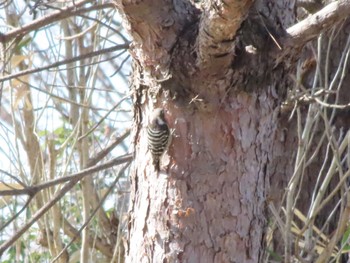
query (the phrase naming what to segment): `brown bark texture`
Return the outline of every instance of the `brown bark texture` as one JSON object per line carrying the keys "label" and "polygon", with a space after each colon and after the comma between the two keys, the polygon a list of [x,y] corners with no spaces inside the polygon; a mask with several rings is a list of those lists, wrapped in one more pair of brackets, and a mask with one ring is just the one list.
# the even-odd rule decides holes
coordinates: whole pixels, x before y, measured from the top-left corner
{"label": "brown bark texture", "polygon": [[[292,32],[298,32],[296,39],[285,30],[295,23],[295,2],[286,0],[276,1],[207,1],[196,3],[185,1],[139,1],[121,0],[115,2],[133,39],[131,53],[135,61],[132,80],[135,106],[134,140],[135,148],[135,163],[132,179],[130,214],[128,225],[128,241],[126,247],[127,262],[261,262],[264,254],[264,240],[267,223],[267,203],[271,200],[279,204],[284,185],[292,174],[296,140],[294,127],[288,127],[287,121],[280,113],[280,105],[292,83],[289,74],[298,52],[292,46],[302,47],[309,39],[300,39],[301,33],[294,27]],[[152,166],[151,156],[147,148],[146,129],[151,111],[158,107],[164,108],[167,121],[173,132],[171,145],[161,161],[161,170],[158,175]],[[282,49],[287,46],[288,54]]]}

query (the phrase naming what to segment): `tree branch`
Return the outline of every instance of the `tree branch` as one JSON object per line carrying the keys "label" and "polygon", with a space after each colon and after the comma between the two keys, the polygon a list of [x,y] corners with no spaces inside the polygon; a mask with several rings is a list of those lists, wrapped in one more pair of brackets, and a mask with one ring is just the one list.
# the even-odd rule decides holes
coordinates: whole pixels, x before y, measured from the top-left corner
{"label": "tree branch", "polygon": [[114,158],[102,164],[93,166],[76,173],[70,175],[55,179],[49,181],[44,183],[32,186],[27,187],[22,189],[18,189],[6,190],[0,191],[0,196],[4,196],[11,195],[13,196],[18,195],[25,195],[34,196],[38,192],[46,188],[70,181],[80,180],[86,176],[88,176],[96,172],[98,172],[123,163],[132,161],[133,157],[132,154],[126,154],[126,155],[119,157]]}
{"label": "tree branch", "polygon": [[98,153],[92,158],[89,161],[88,165],[91,166],[96,164],[105,157],[118,145],[126,138],[130,135],[131,130],[129,129],[127,129],[122,135],[117,138],[108,146],[104,149]]}
{"label": "tree branch", "polygon": [[13,215],[10,219],[6,219],[8,220],[2,225],[1,224],[0,231],[1,232],[8,226],[24,211],[25,211],[25,209],[29,206],[31,202],[34,197],[35,196],[29,196],[28,200],[26,202],[19,211],[14,214],[16,215]]}
{"label": "tree branch", "polygon": [[233,58],[232,52],[234,48],[234,40],[237,32],[245,18],[253,2],[250,0],[238,1],[240,0],[232,0],[228,1],[211,1],[209,6],[207,6],[202,17],[199,28],[199,33],[197,42],[198,46],[198,64],[201,69],[208,69],[207,71],[215,74],[228,66],[232,62]]}
{"label": "tree branch", "polygon": [[[102,206],[106,199],[112,191],[115,186],[122,175],[123,173],[129,165],[130,164],[126,164],[119,172],[114,181],[103,196],[100,201],[97,207],[94,208],[87,221],[83,223],[79,230],[76,230],[72,227],[75,231],[71,241],[67,244],[65,246],[61,252],[52,260],[52,263],[54,263],[68,248],[77,239],[81,240],[81,236],[80,236],[83,229],[87,227],[90,222],[94,217],[98,211]],[[109,244],[107,242],[103,243],[100,241],[103,239],[98,238],[94,237],[94,238],[88,240],[93,240],[96,238],[96,242],[92,243],[90,241],[89,246],[93,248],[95,245],[102,253],[103,251],[106,256],[112,257],[113,254]],[[92,236],[91,233],[90,236]],[[106,248],[107,245],[107,250]]]}
{"label": "tree branch", "polygon": [[113,3],[106,3],[99,5],[95,5],[87,8],[77,9],[79,7],[83,5],[95,1],[87,0],[83,0],[74,3],[59,10],[53,12],[49,14],[35,20],[19,28],[16,28],[4,34],[0,33],[0,42],[5,43],[18,36],[26,34],[32,31],[37,30],[54,22],[73,16],[75,16],[95,10],[115,7]]}
{"label": "tree branch", "polygon": [[68,64],[74,62],[82,60],[88,58],[100,55],[106,53],[113,52],[118,50],[125,49],[129,48],[129,43],[125,43],[127,44],[123,44],[108,48],[91,52],[89,53],[83,54],[79,56],[55,62],[55,63],[45,66],[37,68],[25,70],[9,75],[0,78],[0,82],[6,81],[11,79],[20,77],[26,75],[39,72],[53,68]]}
{"label": "tree branch", "polygon": [[284,47],[288,47],[293,48],[300,47],[312,39],[318,36],[321,32],[330,28],[343,19],[349,17],[350,11],[350,1],[345,0],[341,0],[332,3],[328,5],[315,14],[311,15],[302,21],[298,23],[287,29],[288,36],[284,42]]}
{"label": "tree branch", "polygon": [[[75,174],[75,177],[70,181],[58,192],[52,197],[51,201],[43,206],[31,217],[29,221],[16,232],[16,234],[0,245],[0,258],[6,250],[21,236],[42,216],[53,206],[72,188],[85,176],[92,173],[101,170],[96,168],[101,166],[100,164],[99,166],[95,166]],[[116,158],[104,164],[103,165],[107,168],[111,167],[115,165],[127,162],[131,162],[132,158],[130,155],[122,158]]]}

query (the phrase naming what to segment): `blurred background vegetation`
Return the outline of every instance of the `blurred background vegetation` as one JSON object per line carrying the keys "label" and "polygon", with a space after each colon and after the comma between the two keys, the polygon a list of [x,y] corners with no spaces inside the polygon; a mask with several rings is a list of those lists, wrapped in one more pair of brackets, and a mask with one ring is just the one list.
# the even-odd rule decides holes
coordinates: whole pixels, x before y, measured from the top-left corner
{"label": "blurred background vegetation", "polygon": [[130,58],[128,52],[129,41],[113,4],[102,1],[15,1],[0,1],[0,92],[1,103],[0,114],[0,245],[1,262],[48,262],[57,258],[56,262],[120,262],[124,256],[121,246],[129,184],[127,179],[131,158],[130,152],[131,102],[128,80],[130,70]]}

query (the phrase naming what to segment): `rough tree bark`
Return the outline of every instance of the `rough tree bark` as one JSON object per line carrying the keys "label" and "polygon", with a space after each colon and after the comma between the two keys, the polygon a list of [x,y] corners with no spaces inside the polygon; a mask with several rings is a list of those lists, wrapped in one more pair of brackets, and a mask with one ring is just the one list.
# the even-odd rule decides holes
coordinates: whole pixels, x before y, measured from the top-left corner
{"label": "rough tree bark", "polygon": [[[324,26],[304,23],[302,29],[296,25],[294,1],[285,0],[277,1],[204,1],[196,4],[185,0],[173,1],[135,1],[121,0],[115,2],[122,15],[133,38],[132,54],[134,58],[133,86],[135,107],[135,167],[132,179],[131,203],[129,223],[129,238],[126,246],[127,262],[261,262],[264,252],[264,232],[266,228],[266,210],[267,202],[293,172],[292,158],[295,150],[291,145],[295,144],[295,129],[285,129],[285,120],[280,117],[280,106],[291,83],[289,73],[293,71],[293,63],[304,44],[330,25],[334,15],[309,18],[308,22],[316,20]],[[163,160],[160,175],[155,172],[148,152],[145,128],[151,110],[163,106],[170,127],[174,130],[173,142]],[[349,9],[346,2],[341,1],[332,7],[343,12],[336,19],[344,17]]]}

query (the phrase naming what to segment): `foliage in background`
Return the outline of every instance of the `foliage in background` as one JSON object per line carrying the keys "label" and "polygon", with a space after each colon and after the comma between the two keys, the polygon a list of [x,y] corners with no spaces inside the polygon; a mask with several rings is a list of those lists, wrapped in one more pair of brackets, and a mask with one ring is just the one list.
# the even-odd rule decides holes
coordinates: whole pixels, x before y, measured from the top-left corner
{"label": "foliage in background", "polygon": [[[348,78],[350,46],[350,36],[345,43],[339,44],[337,37],[347,27],[342,24],[334,27],[328,34],[320,34],[317,40],[305,49],[310,51],[305,59],[297,67],[296,73],[293,77],[295,85],[289,90],[288,97],[281,108],[282,114],[287,114],[290,122],[295,121],[298,140],[293,173],[287,185],[281,209],[276,207],[270,201],[269,208],[273,215],[273,219],[267,239],[269,246],[266,262],[344,262],[348,258],[349,248],[349,224],[350,212],[349,208],[350,194],[349,187],[350,165],[350,136],[348,118],[350,104],[346,102],[349,92],[344,80]],[[278,245],[272,243],[272,235],[278,236],[283,241]],[[283,257],[274,252],[281,243],[284,249]],[[340,49],[336,48],[340,45]]]}
{"label": "foliage in background", "polygon": [[131,119],[131,105],[127,77],[130,71],[128,48],[129,42],[123,30],[113,4],[100,1],[18,1],[1,1],[0,12],[0,45],[1,49],[0,80],[1,100],[0,123],[0,254],[2,262],[24,261],[39,262],[56,259],[60,262],[85,262],[89,259],[95,262],[116,262],[122,260],[121,238],[123,230],[123,217],[128,196],[128,167],[132,158],[128,154],[130,145],[129,134]]}

